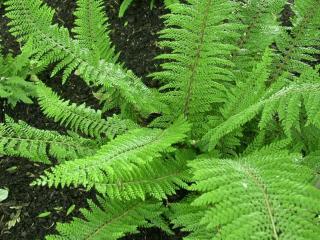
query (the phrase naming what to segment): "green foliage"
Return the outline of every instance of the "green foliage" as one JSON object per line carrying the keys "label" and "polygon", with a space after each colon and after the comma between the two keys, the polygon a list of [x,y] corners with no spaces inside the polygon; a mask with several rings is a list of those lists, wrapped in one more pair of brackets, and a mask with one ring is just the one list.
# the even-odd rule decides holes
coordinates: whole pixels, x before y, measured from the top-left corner
{"label": "green foliage", "polygon": [[193,125],[193,136],[197,138],[201,137],[207,130],[208,115],[214,108],[215,104],[221,102],[226,86],[233,80],[232,68],[233,64],[228,58],[232,51],[238,48],[231,43],[238,37],[237,31],[240,25],[235,22],[235,15],[232,14],[236,7],[234,3],[227,1],[215,1],[207,0],[202,2],[190,1],[193,5],[172,5],[169,9],[173,12],[165,17],[166,28],[161,33],[162,42],[161,46],[172,49],[172,53],[162,55],[157,58],[167,60],[162,66],[164,71],[152,75],[158,80],[166,84],[160,89],[164,92],[162,99],[172,109],[169,113],[156,120],[155,125],[163,126],[163,122],[170,121],[183,113]]}
{"label": "green foliage", "polygon": [[85,48],[89,50],[91,55],[92,55],[97,59],[104,59],[107,61],[116,62],[117,58],[114,52],[114,46],[113,48],[108,32],[109,27],[108,23],[108,19],[105,14],[102,0],[78,0],[77,3],[78,7],[74,14],[76,17],[75,23],[76,27],[72,30],[76,35],[76,39],[79,40],[79,44],[81,48]]}
{"label": "green foliage", "polygon": [[[320,78],[318,66],[320,14],[317,0],[296,0],[290,4],[284,0],[189,0],[169,6],[170,13],[164,16],[165,26],[160,35],[160,44],[167,52],[157,57],[162,61],[162,70],[151,74],[161,85],[159,90],[147,88],[140,79],[119,63],[108,34],[108,24],[101,0],[77,0],[74,40],[67,29],[52,23],[54,11],[41,1],[7,0],[5,4],[11,32],[25,45],[30,47],[29,58],[44,69],[48,64],[57,63],[52,75],[64,69],[63,82],[74,71],[94,90],[94,96],[100,100],[102,110],[96,110],[83,104],[78,105],[60,97],[33,75],[39,105],[46,116],[72,131],[67,136],[51,131],[38,130],[22,122],[15,123],[10,119],[0,126],[0,154],[23,157],[47,163],[54,157],[60,162],[46,170],[42,176],[34,181],[33,185],[46,185],[50,187],[83,187],[94,190],[100,195],[98,206],[89,200],[91,211],[82,210],[85,220],[75,219],[71,224],[58,224],[58,234],[47,239],[117,239],[146,227],[158,227],[171,234],[172,227],[186,232],[185,239],[318,239],[319,232],[320,134]],[[281,18],[285,7],[295,14],[283,25]],[[102,111],[120,113],[104,119]],[[184,189],[188,194],[182,201],[178,189]],[[79,137],[75,132],[91,138]]]}
{"label": "green foliage", "polygon": [[108,240],[118,239],[122,237],[127,233],[137,233],[136,227],[150,226],[148,227],[156,226],[157,219],[162,212],[162,204],[158,202],[150,201],[143,202],[139,201],[133,201],[127,202],[125,206],[119,201],[105,199],[99,199],[99,203],[102,207],[101,209],[90,200],[89,203],[91,211],[83,209],[81,211],[85,218],[85,220],[76,218],[71,224],[58,224],[57,229],[60,235],[53,235],[46,238],[48,240],[83,240],[87,239]]}
{"label": "green foliage", "polygon": [[[320,210],[319,205],[320,192],[309,184],[311,173],[309,169],[298,163],[302,160],[299,155],[279,151],[275,152],[271,149],[236,159],[205,159],[197,160],[191,163],[192,170],[195,182],[190,188],[202,194],[191,203],[191,205],[206,208],[198,224],[205,225],[205,229],[213,234],[211,239],[246,239],[248,235],[253,239],[316,239],[319,235],[318,221],[316,217]],[[191,220],[189,224],[195,224]]]}
{"label": "green foliage", "polygon": [[59,96],[37,79],[37,95],[39,104],[42,110],[47,117],[53,118],[55,122],[58,122],[74,131],[78,131],[92,137],[98,137],[105,136],[111,139],[117,135],[123,133],[129,129],[136,128],[137,126],[129,120],[123,120],[115,115],[107,120],[104,120],[101,115],[101,111],[97,111],[88,107],[84,104],[78,106],[74,103],[70,103],[70,101],[61,100]]}
{"label": "green foliage", "polygon": [[5,124],[0,124],[0,154],[4,154],[10,156],[15,156],[24,157],[37,162],[50,163],[50,157],[54,157],[60,162],[67,160],[71,160],[80,157],[92,154],[97,146],[93,141],[84,139],[75,135],[71,136],[65,136],[61,135],[57,132],[37,129],[30,126],[22,121],[15,123],[11,118],[7,117]]}
{"label": "green foliage", "polygon": [[[181,180],[185,179],[185,165],[181,161],[181,166],[177,163],[169,167],[167,162],[156,160],[161,157],[161,153],[167,153],[175,150],[172,145],[183,140],[189,130],[189,126],[183,119],[179,119],[171,126],[167,130],[153,129],[136,129],[118,137],[100,148],[95,155],[66,162],[55,167],[45,173],[35,184],[41,185],[56,186],[61,185],[62,187],[72,185],[77,186],[82,185],[88,188],[96,187],[97,191],[103,194],[107,194],[111,197],[123,198],[130,199],[139,197],[144,199],[147,193],[159,198],[165,197],[165,194],[173,194],[176,185],[185,185]],[[128,192],[122,192],[123,189],[128,189]]]}
{"label": "green foliage", "polygon": [[[154,92],[146,87],[141,80],[134,76],[132,73],[122,69],[122,67],[111,62],[107,62],[103,59],[97,59],[97,54],[93,54],[77,40],[72,39],[68,30],[64,27],[60,27],[56,24],[52,25],[54,11],[40,0],[31,1],[19,0],[9,0],[5,2],[7,11],[6,16],[11,20],[9,24],[11,33],[18,38],[20,42],[32,41],[33,45],[33,51],[36,60],[40,61],[42,68],[52,63],[58,63],[51,74],[54,75],[64,68],[64,72],[62,81],[65,82],[72,72],[76,70],[76,73],[81,76],[88,85],[102,88],[103,91],[114,92],[118,97],[113,101],[117,107],[122,107],[123,112],[127,112],[126,109],[130,108],[132,112],[137,113],[139,110],[143,116],[162,110],[157,108],[160,104]],[[93,16],[97,22],[102,22],[101,13]],[[78,36],[87,32],[76,29]],[[99,8],[99,1],[94,5]],[[106,34],[103,30],[101,35],[106,36]],[[90,4],[91,0],[87,0],[86,4]],[[82,39],[86,38],[81,35]]]}
{"label": "green foliage", "polygon": [[[261,119],[259,123],[259,129],[262,130],[266,129],[272,121],[276,121],[273,117],[276,112],[285,133],[290,138],[292,129],[299,130],[301,122],[299,114],[302,110],[306,110],[305,116],[308,119],[306,124],[312,124],[320,128],[318,116],[320,110],[315,103],[320,95],[320,86],[319,84],[320,76],[312,70],[309,69],[311,72],[304,73],[296,83],[291,83],[288,87],[284,87],[270,96],[269,96],[273,89],[271,87],[270,91],[266,92],[266,96],[263,96],[260,101],[249,106],[242,111],[231,116],[225,121],[207,133],[204,139],[209,138],[209,148],[213,150],[219,139],[235,130],[251,120],[262,111]],[[310,82],[307,80],[310,80],[307,76],[312,76],[316,77],[315,79],[311,78]]]}
{"label": "green foliage", "polygon": [[30,64],[31,50],[30,45],[26,45],[22,50],[21,54],[15,57],[10,54],[4,57],[0,53],[0,98],[5,98],[8,102],[13,107],[20,101],[26,103],[32,103],[31,97],[35,95],[35,88],[33,83],[26,81],[27,77],[31,72],[31,62]]}

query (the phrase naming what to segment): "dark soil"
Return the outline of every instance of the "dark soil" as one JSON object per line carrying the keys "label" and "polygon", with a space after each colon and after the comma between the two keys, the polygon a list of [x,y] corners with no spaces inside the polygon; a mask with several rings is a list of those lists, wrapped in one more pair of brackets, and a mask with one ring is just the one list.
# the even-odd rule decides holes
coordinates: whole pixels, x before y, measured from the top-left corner
{"label": "dark soil", "polygon": [[[0,204],[0,240],[43,239],[46,234],[55,233],[55,223],[69,221],[75,216],[80,217],[79,208],[87,207],[86,198],[94,199],[95,192],[87,192],[80,188],[76,189],[54,189],[29,187],[29,184],[46,169],[51,166],[34,163],[21,158],[0,158],[0,188],[9,188],[9,198]],[[148,74],[156,70],[158,66],[153,58],[161,52],[157,45],[157,32],[163,28],[163,22],[159,17],[166,12],[161,4],[157,3],[153,10],[149,10],[149,0],[136,0],[134,4],[129,8],[124,18],[119,19],[117,15],[120,4],[119,0],[107,0],[105,5],[111,27],[110,34],[117,51],[121,52],[119,60],[124,63],[126,67],[134,71],[138,76],[142,77],[147,85],[152,86],[156,84],[147,78]],[[86,102],[90,106],[97,108],[99,103],[92,97],[91,91],[81,80],[74,76],[65,85],[61,85],[60,76],[50,79],[50,71],[46,71],[40,75],[44,81],[62,96],[78,103]],[[56,130],[64,133],[64,129],[43,116],[37,104],[29,105],[19,104],[13,109],[9,108],[4,102],[0,102],[0,121],[2,121],[5,113],[17,120],[21,119],[38,128]],[[75,8],[75,0],[44,0],[56,10],[55,22],[72,29],[74,18],[72,14]],[[19,45],[9,33],[3,7],[0,7],[0,35],[4,53],[12,52],[16,55],[19,51]],[[180,239],[176,237],[168,237],[162,232],[156,229],[142,230],[140,234],[124,238],[130,240],[150,239],[154,240],[161,239]],[[76,209],[67,216],[67,209],[74,204]],[[50,216],[38,217],[40,213],[50,212]],[[8,227],[9,220],[12,226]]]}

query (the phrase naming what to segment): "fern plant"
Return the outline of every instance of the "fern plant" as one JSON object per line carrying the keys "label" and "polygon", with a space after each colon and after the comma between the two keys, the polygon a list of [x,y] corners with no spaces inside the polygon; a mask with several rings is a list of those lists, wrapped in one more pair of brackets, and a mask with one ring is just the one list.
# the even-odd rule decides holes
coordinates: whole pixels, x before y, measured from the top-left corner
{"label": "fern plant", "polygon": [[[319,40],[320,12],[317,6],[318,0],[297,0],[289,6],[287,1],[262,0],[242,1],[220,0],[193,0],[170,5],[170,13],[164,16],[166,28],[160,32],[161,46],[169,50],[156,58],[163,60],[162,70],[150,75],[162,84],[158,90],[147,88],[141,80],[120,63],[108,36],[108,26],[101,0],[77,0],[75,39],[71,38],[69,30],[51,23],[54,11],[41,1],[7,0],[5,4],[11,31],[23,45],[32,42],[32,58],[43,70],[49,64],[56,64],[52,74],[64,70],[62,83],[74,72],[97,91],[103,111],[118,109],[121,113],[104,118],[101,110],[97,110],[62,99],[33,74],[32,79],[35,84],[38,102],[44,114],[69,130],[65,135],[55,132],[36,129],[22,122],[16,123],[8,117],[6,123],[0,125],[0,153],[12,156],[20,156],[47,163],[54,157],[59,163],[49,167],[32,185],[55,187],[84,186],[87,190],[94,188],[99,196],[99,203],[89,202],[90,210],[82,210],[84,219],[75,219],[72,223],[58,224],[58,233],[46,239],[118,239],[128,234],[138,232],[139,228],[157,227],[172,235],[175,228],[185,232],[186,239],[316,239],[319,235],[320,193],[316,187],[319,181],[319,117],[320,77],[317,62],[320,46]],[[281,23],[281,12],[288,6],[294,14],[289,28]],[[186,196],[171,197],[184,188]],[[152,114],[151,123],[145,121]]]}

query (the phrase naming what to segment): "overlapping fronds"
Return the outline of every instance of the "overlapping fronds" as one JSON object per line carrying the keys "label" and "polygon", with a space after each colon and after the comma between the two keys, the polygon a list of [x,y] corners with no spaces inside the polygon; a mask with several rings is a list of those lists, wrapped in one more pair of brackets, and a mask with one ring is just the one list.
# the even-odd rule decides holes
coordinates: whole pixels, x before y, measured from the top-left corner
{"label": "overlapping fronds", "polygon": [[242,25],[235,22],[235,14],[236,4],[231,1],[220,0],[216,1],[210,0],[201,1],[197,0],[191,0],[186,4],[174,4],[169,7],[172,13],[165,16],[166,29],[162,30],[161,35],[161,46],[171,49],[171,53],[161,55],[157,58],[167,61],[162,65],[163,71],[152,75],[165,84],[161,89],[164,93],[162,97],[164,101],[171,107],[171,112],[162,118],[159,118],[155,124],[160,124],[181,114],[185,115],[193,125],[193,136],[198,137],[204,133],[208,114],[212,111],[214,103],[221,102],[226,85],[234,80],[232,71],[233,63],[229,60],[231,53],[237,49],[234,45],[239,37],[238,30]]}
{"label": "overlapping fronds", "polygon": [[[144,115],[161,111],[155,107],[159,101],[153,91],[145,87],[141,80],[136,77],[132,77],[133,74],[129,74],[118,65],[101,60],[97,61],[96,57],[92,55],[88,49],[81,46],[78,41],[71,38],[68,30],[55,24],[51,24],[53,17],[54,11],[40,0],[29,1],[21,0],[8,0],[6,3],[7,15],[11,21],[9,24],[11,33],[23,42],[28,40],[32,41],[36,59],[41,61],[42,67],[52,63],[58,63],[52,73],[52,76],[64,68],[63,83],[75,69],[88,85],[99,85],[102,79],[109,82],[103,85],[106,91],[115,91],[121,98],[123,102],[126,98],[135,100],[129,103],[134,106],[134,110],[139,109],[143,110]],[[132,84],[126,82],[134,81],[140,83]],[[126,87],[130,84],[130,88]]]}
{"label": "overlapping fronds", "polygon": [[156,91],[145,86],[140,79],[133,74],[130,70],[125,72],[121,66],[117,65],[101,60],[96,67],[84,65],[77,69],[76,73],[82,76],[90,82],[95,82],[100,86],[102,86],[101,93],[102,93],[101,102],[105,103],[104,110],[109,110],[117,106],[121,107],[121,111],[124,116],[130,116],[138,113],[144,116],[146,116],[151,113],[158,113],[166,111],[166,106],[160,101]]}
{"label": "overlapping fronds", "polygon": [[134,123],[129,120],[122,120],[116,115],[105,120],[101,117],[101,111],[97,111],[93,109],[86,106],[85,104],[79,105],[72,103],[68,100],[67,101],[63,100],[54,92],[48,87],[38,80],[37,81],[37,95],[39,104],[42,110],[46,116],[53,118],[55,122],[58,122],[63,125],[75,131],[80,131],[80,132],[90,136],[100,138],[101,136],[105,136],[111,139],[117,135],[122,134],[128,130],[138,127]]}
{"label": "overlapping fronds", "polygon": [[[249,156],[236,159],[200,159],[189,164],[193,168],[195,184],[191,185],[192,190],[199,192],[201,196],[194,200],[191,205],[207,208],[199,223],[205,226],[206,230],[213,233],[209,239],[317,239],[320,234],[317,217],[320,210],[319,202],[320,198],[320,192],[310,184],[310,169],[301,165],[299,155],[279,151],[275,152],[264,149],[261,153],[257,152]],[[195,223],[187,219],[186,225]]]}
{"label": "overlapping fronds", "polygon": [[175,194],[176,190],[182,188],[186,188],[187,184],[184,182],[190,180],[190,175],[187,168],[187,160],[192,158],[192,153],[188,151],[184,152],[178,152],[175,159],[155,159],[152,161],[145,164],[133,165],[130,170],[125,170],[122,168],[113,168],[114,172],[110,172],[105,177],[104,182],[98,183],[95,184],[95,188],[102,194],[107,194],[110,198],[114,198],[122,200],[127,200],[139,198],[143,200],[148,196],[161,200],[162,199],[166,199],[168,195],[172,195]]}
{"label": "overlapping fronds", "polygon": [[6,123],[0,125],[0,154],[6,154],[4,155],[24,157],[37,162],[50,163],[50,157],[53,157],[60,162],[67,160],[71,160],[88,155],[93,154],[97,147],[95,143],[89,140],[74,136],[63,136],[56,132],[52,131],[40,130],[32,127],[22,121],[16,123],[8,117],[6,119]]}
{"label": "overlapping fronds", "polygon": [[195,200],[197,195],[193,195],[187,197],[178,203],[174,203],[169,205],[170,209],[166,215],[169,219],[175,229],[180,229],[184,232],[190,233],[182,239],[187,240],[206,240],[211,239],[214,235],[214,231],[208,231],[205,225],[201,224],[201,220],[205,214],[208,206],[195,206],[190,204]]}
{"label": "overlapping fronds", "polygon": [[[114,175],[119,175],[125,180],[126,171],[134,170],[134,165],[141,165],[150,163],[153,159],[160,158],[162,153],[174,150],[172,145],[183,140],[191,127],[181,118],[165,130],[155,129],[149,129],[145,128],[133,130],[116,138],[100,148],[95,155],[66,162],[55,167],[48,171],[39,179],[34,183],[40,185],[57,186],[82,185],[88,188],[97,186],[98,190],[105,189],[104,185],[109,179],[116,182],[118,179],[112,179]],[[146,173],[141,166],[142,173]],[[136,195],[139,195],[139,191]]]}
{"label": "overlapping fronds", "polygon": [[241,32],[241,36],[237,43],[239,50],[234,52],[232,58],[235,63],[237,78],[246,78],[246,73],[251,71],[254,66],[256,61],[260,59],[265,49],[271,46],[274,42],[285,29],[280,24],[280,14],[287,2],[286,0],[252,0],[248,1],[244,1],[238,9],[239,20],[245,25]]}
{"label": "overlapping fronds", "polygon": [[117,58],[109,36],[109,28],[108,19],[105,13],[104,4],[103,0],[77,0],[77,4],[78,6],[74,14],[76,16],[75,25],[76,25],[72,31],[76,34],[75,38],[79,40],[80,47],[85,48],[89,50],[91,55],[95,56],[98,60],[100,59],[104,59],[109,62],[116,62]]}
{"label": "overlapping fronds", "polygon": [[[245,110],[252,105],[256,104],[265,94],[267,90],[266,82],[269,78],[270,74],[270,68],[272,61],[272,52],[268,47],[264,53],[261,60],[256,63],[254,69],[247,75],[246,80],[238,79],[235,86],[231,87],[226,91],[224,103],[220,109],[221,117],[217,117],[213,120],[210,121],[210,127],[214,129],[234,115],[240,112]],[[223,152],[230,152],[235,147],[240,145],[240,141],[239,137],[243,136],[243,128],[239,127],[237,130],[221,139],[219,146],[219,149],[224,149]],[[248,94],[249,91],[252,94]]]}
{"label": "overlapping fronds", "polygon": [[260,113],[262,112],[261,119],[259,123],[259,129],[266,129],[269,124],[276,120],[274,116],[277,115],[286,135],[290,137],[293,129],[298,130],[303,123],[300,120],[300,115],[303,114],[308,118],[306,124],[312,124],[319,128],[320,128],[319,115],[319,105],[317,102],[320,96],[319,74],[314,70],[308,68],[308,71],[302,74],[300,78],[301,81],[297,80],[297,82],[288,85],[288,87],[284,87],[272,94],[270,94],[278,88],[270,88],[261,100],[256,103],[254,103],[243,110],[233,115],[207,133],[204,138],[204,142],[209,141],[209,149],[213,149],[220,139],[230,133],[247,123]]}
{"label": "overlapping fronds", "polygon": [[32,103],[31,97],[35,95],[35,88],[33,83],[25,80],[30,72],[31,72],[30,59],[32,53],[30,44],[27,44],[22,50],[21,54],[15,57],[10,54],[4,57],[0,54],[0,98],[5,98],[12,107],[16,106],[17,102],[21,101],[25,103]]}
{"label": "overlapping fronds", "polygon": [[83,60],[86,56],[86,61],[90,61],[88,54],[84,54],[79,45],[71,39],[70,35],[67,29],[62,27],[60,29],[57,24],[52,25],[54,11],[40,0],[30,1],[9,0],[5,2],[7,12],[6,14],[9,18],[11,20],[9,24],[11,33],[18,38],[19,41],[24,42],[32,40],[34,51],[37,55],[37,57],[43,61],[43,66],[55,62],[60,62],[53,71],[54,74],[65,67],[67,67],[64,74],[64,82],[70,74]]}
{"label": "overlapping fronds", "polygon": [[100,208],[91,201],[88,201],[91,210],[81,209],[81,213],[85,216],[85,220],[77,218],[71,223],[58,224],[57,229],[60,235],[52,235],[45,238],[48,240],[86,240],[90,239],[101,240],[115,240],[120,238],[129,233],[138,233],[138,227],[150,226],[154,226],[153,222],[158,222],[163,211],[161,202],[148,201],[144,202],[138,201],[127,202],[124,206],[120,201],[105,199],[99,199],[99,203],[102,208]]}
{"label": "overlapping fronds", "polygon": [[293,26],[292,27],[289,32],[283,32],[277,39],[277,47],[280,53],[279,58],[275,66],[273,76],[273,80],[282,75],[286,75],[290,79],[296,76],[297,73],[302,73],[309,67],[308,63],[312,63],[318,60],[317,59],[316,55],[320,53],[320,30],[319,32],[320,24],[320,10],[318,6],[320,2],[317,0],[296,0],[292,6],[294,13],[294,15],[291,20]]}

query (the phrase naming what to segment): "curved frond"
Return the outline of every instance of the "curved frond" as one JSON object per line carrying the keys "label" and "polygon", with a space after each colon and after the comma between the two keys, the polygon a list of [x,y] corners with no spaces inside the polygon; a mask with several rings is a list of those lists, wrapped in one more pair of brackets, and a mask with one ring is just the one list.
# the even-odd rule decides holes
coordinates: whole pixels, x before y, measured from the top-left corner
{"label": "curved frond", "polygon": [[97,111],[93,109],[88,107],[84,104],[78,105],[69,101],[62,100],[58,95],[49,88],[45,86],[41,81],[37,81],[37,95],[39,104],[42,110],[47,117],[53,118],[55,122],[58,122],[66,127],[71,129],[74,131],[79,131],[87,135],[100,138],[101,136],[105,136],[111,139],[117,135],[122,134],[128,130],[133,129],[137,127],[134,123],[129,120],[123,120],[117,117],[116,115],[105,120],[102,117],[101,111]]}
{"label": "curved frond", "polygon": [[133,1],[134,0],[123,0],[120,6],[119,12],[118,16],[121,17],[123,17],[126,11],[130,5]]}
{"label": "curved frond", "polygon": [[[148,164],[154,159],[161,157],[161,153],[173,151],[172,145],[183,140],[190,128],[188,124],[183,119],[179,119],[171,126],[167,130],[153,129],[136,129],[129,132],[116,138],[100,148],[95,155],[82,158],[72,161],[66,162],[51,169],[51,171],[48,171],[34,183],[39,185],[58,186],[68,186],[72,184],[75,186],[82,185],[88,188],[97,186],[101,188],[108,178],[112,179],[113,175],[118,173],[121,177],[125,178],[126,171],[134,170],[134,166]],[[120,169],[123,170],[123,176],[120,175]]]}
{"label": "curved frond", "polygon": [[166,105],[161,102],[156,91],[147,87],[141,80],[133,74],[130,70],[125,72],[121,66],[106,62],[102,59],[96,67],[84,65],[77,69],[76,73],[91,82],[95,82],[98,86],[102,86],[101,92],[102,94],[101,101],[106,103],[105,109],[111,109],[115,106],[121,106],[122,114],[129,113],[127,115],[140,113],[143,116],[147,116],[151,113],[158,113],[166,111]]}
{"label": "curved frond", "polygon": [[114,168],[112,173],[109,172],[106,176],[103,182],[95,184],[95,188],[102,194],[107,194],[110,198],[114,198],[122,200],[127,200],[139,198],[143,200],[148,196],[161,200],[162,199],[166,199],[168,195],[172,195],[175,194],[177,189],[184,188],[188,186],[185,182],[190,180],[190,175],[187,166],[187,160],[193,158],[193,154],[188,151],[183,152],[178,152],[175,159],[155,159],[152,161],[144,164],[132,165],[131,169],[125,170],[122,168]]}
{"label": "curved frond", "polygon": [[7,117],[6,119],[6,123],[0,125],[0,154],[23,157],[27,158],[33,161],[46,163],[50,163],[50,157],[56,158],[59,162],[63,162],[66,160],[70,160],[86,156],[92,154],[96,151],[97,147],[93,141],[74,136],[63,136],[56,132],[36,129],[28,125],[22,121],[15,123],[11,118]]}
{"label": "curved frond", "polygon": [[300,76],[301,82],[292,83],[287,87],[282,88],[273,94],[270,95],[273,89],[271,88],[262,99],[256,103],[252,104],[242,111],[233,115],[216,127],[212,129],[204,136],[203,141],[204,143],[209,141],[209,149],[213,149],[221,138],[232,132],[247,123],[260,113],[263,112],[259,124],[259,129],[266,129],[270,122],[274,121],[273,117],[277,112],[282,127],[283,127],[285,134],[290,138],[292,129],[300,129],[300,115],[303,111],[303,106],[306,110],[306,115],[308,119],[307,124],[312,124],[320,128],[320,124],[318,115],[320,111],[318,103],[315,103],[320,96],[319,74],[313,70],[309,70]]}
{"label": "curved frond", "polygon": [[192,206],[208,207],[201,219],[200,224],[205,226],[207,230],[213,232],[211,239],[244,239],[248,238],[255,239],[317,239],[320,234],[317,217],[319,210],[320,193],[316,188],[309,184],[312,174],[310,170],[299,163],[299,155],[279,152],[268,154],[258,153],[238,159],[198,159],[190,164],[193,170],[195,183],[190,189],[201,193],[201,196],[194,200]]}
{"label": "curved frond", "polygon": [[146,201],[146,202],[136,201],[126,202],[125,206],[123,202],[106,199],[99,199],[99,203],[102,208],[100,208],[91,201],[88,201],[91,210],[81,209],[81,213],[85,216],[85,220],[77,218],[70,223],[58,224],[57,229],[60,235],[53,235],[45,237],[48,240],[87,240],[91,239],[100,240],[115,240],[120,238],[129,233],[135,233],[139,232],[137,227],[152,226],[152,222],[159,218],[163,211],[161,202]]}
{"label": "curved frond", "polygon": [[[64,72],[62,81],[65,82],[71,73],[76,70],[88,85],[94,85],[98,87],[102,81],[106,83],[102,86],[104,91],[114,91],[120,96],[121,100],[117,106],[123,107],[123,103],[127,99],[132,99],[130,103],[132,108],[141,110],[144,116],[156,112],[160,112],[157,106],[159,102],[154,92],[146,87],[139,78],[133,76],[116,64],[106,62],[102,60],[98,59],[91,55],[89,49],[81,47],[79,41],[71,39],[69,31],[66,28],[60,27],[56,24],[51,26],[54,11],[40,0],[29,1],[21,0],[9,0],[5,2],[7,12],[6,16],[11,20],[9,24],[11,32],[22,41],[32,40],[35,55],[36,59],[40,60],[43,66],[53,63],[58,63],[52,73],[53,75],[64,68]],[[130,84],[130,88],[126,87]]]}

